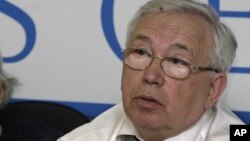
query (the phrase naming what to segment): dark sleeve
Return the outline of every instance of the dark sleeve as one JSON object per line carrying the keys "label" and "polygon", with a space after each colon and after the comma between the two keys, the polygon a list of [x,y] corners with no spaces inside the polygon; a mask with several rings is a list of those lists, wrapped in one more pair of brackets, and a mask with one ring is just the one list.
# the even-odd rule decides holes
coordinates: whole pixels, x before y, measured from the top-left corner
{"label": "dark sleeve", "polygon": [[11,118],[12,119],[1,119],[2,129],[2,134],[0,137],[0,141],[55,141],[64,134],[60,131],[54,128],[44,124],[40,123],[27,121],[15,119]]}

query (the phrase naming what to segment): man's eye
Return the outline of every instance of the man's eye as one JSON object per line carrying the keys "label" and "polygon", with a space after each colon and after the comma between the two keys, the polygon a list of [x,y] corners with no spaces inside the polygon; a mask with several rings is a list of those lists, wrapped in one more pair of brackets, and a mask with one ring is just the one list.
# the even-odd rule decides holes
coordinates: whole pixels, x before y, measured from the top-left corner
{"label": "man's eye", "polygon": [[140,56],[151,56],[151,54],[147,51],[143,49],[134,49],[133,52],[134,53]]}
{"label": "man's eye", "polygon": [[183,65],[187,66],[188,65],[184,60],[177,58],[172,57],[167,59],[168,62],[173,64],[174,65],[181,65],[179,66]]}

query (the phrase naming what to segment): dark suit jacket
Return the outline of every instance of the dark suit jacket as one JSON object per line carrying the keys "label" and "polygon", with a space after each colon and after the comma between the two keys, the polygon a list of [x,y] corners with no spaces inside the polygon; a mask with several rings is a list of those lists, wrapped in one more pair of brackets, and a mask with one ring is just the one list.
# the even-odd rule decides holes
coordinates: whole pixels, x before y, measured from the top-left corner
{"label": "dark suit jacket", "polygon": [[57,141],[55,140],[64,134],[62,132],[55,129],[54,128],[47,125],[45,125],[41,123],[31,122],[13,118],[14,117],[4,117],[0,115],[0,123],[2,127],[2,134],[0,137],[0,141]]}

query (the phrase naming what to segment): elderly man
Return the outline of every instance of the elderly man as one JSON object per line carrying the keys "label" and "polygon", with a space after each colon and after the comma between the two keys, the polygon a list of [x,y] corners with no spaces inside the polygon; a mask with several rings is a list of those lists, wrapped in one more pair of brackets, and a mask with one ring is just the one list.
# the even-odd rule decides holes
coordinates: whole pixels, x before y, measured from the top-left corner
{"label": "elderly man", "polygon": [[237,41],[229,28],[221,22],[216,14],[209,6],[189,0],[151,0],[140,8],[128,28],[126,48],[124,51],[124,62],[121,87],[123,102],[115,106],[95,119],[90,123],[76,129],[70,133],[59,139],[59,141],[80,141],[84,140],[93,141],[131,141],[135,140],[146,141],[160,141],[164,140],[169,141],[201,141],[208,140],[229,141],[229,124],[245,124],[230,111],[220,105],[218,100],[227,84],[227,73],[233,61],[237,45]]}

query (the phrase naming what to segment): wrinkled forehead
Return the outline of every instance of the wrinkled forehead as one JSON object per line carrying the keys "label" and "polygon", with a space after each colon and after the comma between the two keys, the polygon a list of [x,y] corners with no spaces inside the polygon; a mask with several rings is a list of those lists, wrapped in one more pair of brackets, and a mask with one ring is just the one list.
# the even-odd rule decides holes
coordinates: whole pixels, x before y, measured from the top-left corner
{"label": "wrinkled forehead", "polygon": [[205,44],[207,40],[210,44],[212,41],[212,36],[213,32],[211,24],[209,23],[204,19],[199,16],[186,13],[181,13],[177,12],[173,11],[175,12],[163,12],[153,13],[146,15],[139,20],[134,29],[132,32],[132,38],[136,38],[136,37],[144,32],[150,34],[150,32],[156,34],[153,36],[160,36],[158,37],[166,36],[171,33],[173,33],[182,36],[187,37],[188,40],[192,40],[192,42],[196,42],[196,44]]}
{"label": "wrinkled forehead", "polygon": [[210,23],[205,20],[199,16],[185,13],[173,12],[159,12],[157,13],[153,13],[146,15],[139,20],[132,33],[131,41],[138,39],[143,41],[152,43],[152,40],[157,41],[161,40],[167,46],[172,44],[176,44],[181,45],[187,47],[187,50],[190,50],[194,56],[201,56],[198,54],[204,54],[207,50],[209,48],[213,45],[212,38],[212,32]]}

